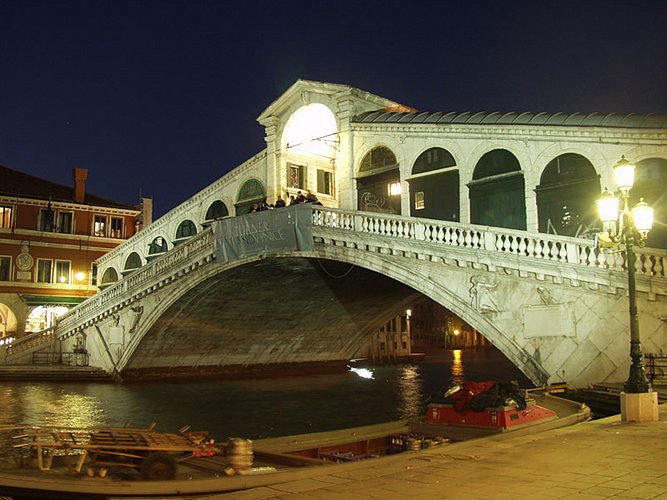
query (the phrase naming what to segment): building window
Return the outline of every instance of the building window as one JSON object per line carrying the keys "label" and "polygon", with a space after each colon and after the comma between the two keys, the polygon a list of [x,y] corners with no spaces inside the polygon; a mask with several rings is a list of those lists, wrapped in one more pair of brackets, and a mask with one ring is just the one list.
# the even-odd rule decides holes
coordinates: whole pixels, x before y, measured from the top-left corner
{"label": "building window", "polygon": [[71,269],[71,261],[56,261],[55,271],[55,283],[66,284],[71,283],[70,269]]}
{"label": "building window", "polygon": [[123,238],[123,218],[115,217],[111,217],[111,223],[110,236],[113,238]]}
{"label": "building window", "polygon": [[320,193],[331,196],[333,191],[332,187],[333,185],[333,173],[329,171],[323,170],[318,170],[317,175],[317,191]]}
{"label": "building window", "polygon": [[93,234],[95,236],[106,237],[106,216],[95,215],[94,219],[94,223]]}
{"label": "building window", "polygon": [[6,206],[0,206],[0,228],[10,228],[12,221],[12,211],[13,211],[12,207]]}
{"label": "building window", "polygon": [[72,234],[72,228],[73,212],[64,212],[60,211],[58,215],[58,232],[66,234]]}
{"label": "building window", "polygon": [[423,190],[415,193],[415,210],[421,210],[425,208],[425,199]]}
{"label": "building window", "polygon": [[301,189],[305,189],[306,183],[306,167],[298,165],[288,164],[288,188]]}
{"label": "building window", "polygon": [[49,206],[49,208],[40,210],[39,225],[39,230],[45,232],[50,232],[54,231],[55,227],[54,215],[53,210]]}
{"label": "building window", "polygon": [[11,258],[7,256],[0,256],[0,281],[10,281],[10,274]]}
{"label": "building window", "polygon": [[42,283],[51,283],[53,280],[52,275],[53,261],[49,259],[37,259],[37,282]]}

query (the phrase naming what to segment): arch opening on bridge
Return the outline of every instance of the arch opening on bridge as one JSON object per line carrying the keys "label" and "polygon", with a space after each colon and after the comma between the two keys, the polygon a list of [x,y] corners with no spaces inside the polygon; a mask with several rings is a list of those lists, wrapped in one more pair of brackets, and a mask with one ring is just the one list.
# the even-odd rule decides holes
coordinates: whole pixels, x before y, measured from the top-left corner
{"label": "arch opening on bridge", "polygon": [[647,158],[636,163],[637,168],[635,184],[630,193],[632,206],[642,199],[654,208],[654,222],[652,230],[649,232],[646,247],[667,249],[667,197],[665,189],[667,185],[667,159],[659,158]]}
{"label": "arch opening on bridge", "polygon": [[360,163],[356,180],[357,186],[358,206],[359,210],[391,214],[401,214],[401,184],[399,163],[395,154],[391,149],[385,146],[378,146],[369,151],[363,158]]}
{"label": "arch opening on bridge", "polygon": [[459,171],[454,158],[450,152],[440,147],[433,147],[421,153],[415,162],[412,169],[412,178],[408,179],[410,190],[410,216],[458,222],[460,221],[460,200]]}
{"label": "arch opening on bridge", "polygon": [[565,153],[555,158],[548,163],[541,176],[540,183],[536,188],[538,217],[538,228],[539,232],[576,237],[580,237],[594,233],[598,230],[598,217],[595,203],[601,194],[599,176],[592,164],[588,159],[581,155],[573,153]]}
{"label": "arch opening on bridge", "polygon": [[476,164],[472,179],[468,185],[470,201],[470,215],[471,223],[476,224],[522,230],[526,230],[525,188],[523,175],[518,159],[510,151],[503,149],[495,149],[484,154]]}
{"label": "arch opening on bridge", "polygon": [[[281,158],[280,171],[285,172],[279,184],[285,186],[284,195],[289,202],[291,196],[298,197],[299,190],[304,194],[309,191],[316,193],[318,198],[327,205],[337,199],[336,188],[336,167],[339,149],[338,123],[334,114],[326,105],[319,103],[310,103],[297,109],[287,120],[280,141]],[[278,189],[275,195],[282,195],[282,190]]]}

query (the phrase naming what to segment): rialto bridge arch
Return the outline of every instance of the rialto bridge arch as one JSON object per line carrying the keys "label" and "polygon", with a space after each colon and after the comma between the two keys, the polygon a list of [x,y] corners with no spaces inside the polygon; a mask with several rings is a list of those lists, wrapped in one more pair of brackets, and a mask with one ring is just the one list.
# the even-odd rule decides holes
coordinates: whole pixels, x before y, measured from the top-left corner
{"label": "rialto bridge arch", "polygon": [[[622,255],[599,252],[586,240],[406,217],[306,206],[312,225],[312,249],[289,251],[221,264],[216,258],[212,226],[153,260],[68,313],[48,337],[49,331],[16,343],[17,348],[31,347],[28,342],[57,339],[65,351],[83,335],[93,364],[127,376],[178,374],[186,371],[204,373],[219,368],[284,365],[321,367],[349,359],[367,336],[393,314],[421,296],[429,297],[455,313],[490,340],[535,383],[565,380],[576,385],[622,380],[627,376],[628,356],[627,305]],[[648,353],[665,349],[665,304],[667,300],[664,253],[639,253],[638,286],[643,345]],[[320,265],[339,267],[330,271],[332,276],[348,275],[349,280],[329,279]],[[20,350],[12,346],[11,359],[20,359]]]}

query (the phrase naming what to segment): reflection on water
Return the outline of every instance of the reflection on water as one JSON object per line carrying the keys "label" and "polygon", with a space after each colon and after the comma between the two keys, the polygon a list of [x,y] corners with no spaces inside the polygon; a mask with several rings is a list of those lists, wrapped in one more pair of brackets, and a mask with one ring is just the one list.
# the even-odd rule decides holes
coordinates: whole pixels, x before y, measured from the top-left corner
{"label": "reflection on water", "polygon": [[462,360],[462,353],[461,349],[453,349],[452,352],[451,379],[451,385],[461,385],[465,381],[464,372],[464,368]]}
{"label": "reflection on water", "polygon": [[190,424],[193,430],[207,430],[219,439],[232,436],[254,438],[319,431],[375,423],[414,416],[422,413],[425,400],[432,394],[441,393],[465,374],[468,380],[519,380],[523,387],[530,385],[526,378],[500,354],[494,351],[454,351],[445,353],[440,364],[403,365],[374,367],[372,378],[363,378],[352,372],[334,374],[232,381],[198,381],[130,384],[16,382],[0,383],[0,424],[42,424],[68,426],[95,426],[100,425],[145,427],[156,421],[160,431],[171,432]]}
{"label": "reflection on water", "polygon": [[401,376],[398,382],[398,394],[399,398],[398,415],[401,418],[417,417],[421,412],[421,407],[424,400],[424,396],[422,390],[422,383],[419,374],[418,367],[413,365],[403,367],[401,371]]}

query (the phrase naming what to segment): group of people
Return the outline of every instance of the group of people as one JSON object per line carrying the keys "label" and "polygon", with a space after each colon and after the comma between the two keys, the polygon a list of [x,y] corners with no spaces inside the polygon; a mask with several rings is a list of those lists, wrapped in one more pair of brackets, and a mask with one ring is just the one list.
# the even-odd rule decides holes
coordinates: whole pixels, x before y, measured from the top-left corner
{"label": "group of people", "polygon": [[274,204],[269,204],[264,201],[252,205],[250,212],[251,213],[278,208],[304,203],[312,203],[321,205],[316,195],[309,190],[305,195],[299,190],[296,196],[292,195],[289,196],[289,205],[286,202],[280,194]]}

